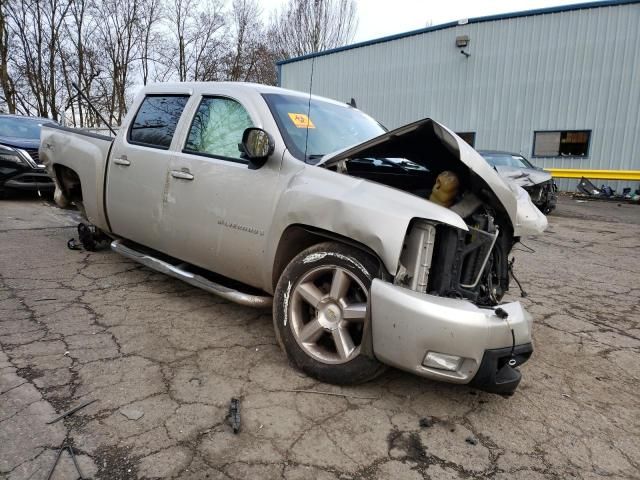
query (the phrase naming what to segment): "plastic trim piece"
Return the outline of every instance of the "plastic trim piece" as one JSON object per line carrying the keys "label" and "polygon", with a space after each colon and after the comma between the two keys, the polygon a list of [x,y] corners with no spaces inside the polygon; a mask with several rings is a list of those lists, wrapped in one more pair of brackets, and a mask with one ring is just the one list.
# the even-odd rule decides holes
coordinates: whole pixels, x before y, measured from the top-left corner
{"label": "plastic trim piece", "polygon": [[521,372],[515,368],[526,362],[530,357],[533,351],[533,347],[531,343],[516,345],[513,349],[509,348],[491,349],[485,351],[481,364],[476,374],[468,385],[487,392],[505,395],[509,395],[513,394],[520,382],[522,377]]}

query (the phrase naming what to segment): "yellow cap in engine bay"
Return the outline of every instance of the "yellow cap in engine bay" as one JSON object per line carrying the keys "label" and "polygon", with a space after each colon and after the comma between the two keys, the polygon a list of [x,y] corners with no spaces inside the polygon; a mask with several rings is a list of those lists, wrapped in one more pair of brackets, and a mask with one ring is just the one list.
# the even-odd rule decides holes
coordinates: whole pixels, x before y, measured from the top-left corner
{"label": "yellow cap in engine bay", "polygon": [[449,208],[454,202],[457,196],[459,187],[459,180],[457,175],[451,171],[443,171],[438,176],[429,198],[430,201]]}

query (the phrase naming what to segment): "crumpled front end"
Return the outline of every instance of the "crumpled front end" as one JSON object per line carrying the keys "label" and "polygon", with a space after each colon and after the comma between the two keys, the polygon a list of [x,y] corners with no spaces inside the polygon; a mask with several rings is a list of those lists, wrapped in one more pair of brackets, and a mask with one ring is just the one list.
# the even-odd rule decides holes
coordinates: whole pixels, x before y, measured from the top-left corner
{"label": "crumpled front end", "polygon": [[[486,391],[505,394],[514,393],[522,377],[517,367],[526,361],[532,353],[531,336],[531,317],[518,302],[500,303],[508,289],[514,266],[508,257],[514,241],[508,227],[497,222],[490,212],[480,207],[470,215],[465,215],[467,230],[429,220],[415,220],[408,229],[399,263],[400,267],[392,282],[374,280],[371,291],[371,309],[373,354],[379,361],[431,379],[471,385]],[[537,231],[546,227],[546,218],[532,205],[529,197],[521,187],[513,186],[518,193],[519,213],[528,212],[527,216],[517,218],[522,231]]]}
{"label": "crumpled front end", "polygon": [[462,384],[469,384],[479,389],[495,393],[510,394],[517,388],[522,375],[516,368],[528,359],[532,352],[532,318],[517,301],[490,308],[481,308],[466,300],[440,297],[421,293],[377,279],[372,284],[371,297],[373,350],[375,357],[381,362],[430,379]]}
{"label": "crumpled front end", "polygon": [[513,192],[517,200],[516,224],[518,228],[518,236],[534,235],[542,233],[548,227],[548,221],[539,208],[534,204],[530,195],[525,189],[512,182],[507,182],[509,187]]}
{"label": "crumpled front end", "polygon": [[528,187],[522,187],[526,190],[535,206],[545,214],[549,213],[555,209],[557,204],[557,186],[553,180],[548,180],[548,181]]}
{"label": "crumpled front end", "polygon": [[[392,252],[399,261],[384,261],[394,281],[374,280],[371,292],[372,344],[375,357],[384,363],[433,379],[473,385],[486,390],[501,393],[513,393],[521,378],[516,368],[531,355],[531,318],[519,303],[500,304],[513,274],[513,264],[508,260],[511,249],[520,236],[541,233],[547,226],[547,219],[533,204],[528,194],[511,180],[502,178],[476,151],[446,127],[429,118],[404,126],[346,150],[323,157],[321,164],[340,173],[384,184],[412,194],[413,203],[425,205],[424,213],[412,215],[402,243],[396,227]],[[398,191],[379,189],[379,198],[365,197],[367,205],[376,204],[381,211],[392,210]],[[433,213],[441,214],[444,206],[456,219],[439,220]],[[383,175],[384,169],[394,175]],[[389,222],[378,222],[388,228]]]}
{"label": "crumpled front end", "polygon": [[508,182],[514,183],[524,189],[529,195],[534,205],[546,215],[556,208],[557,200],[557,194],[558,188],[550,173],[538,169],[528,168],[516,168],[497,165],[494,169]]}

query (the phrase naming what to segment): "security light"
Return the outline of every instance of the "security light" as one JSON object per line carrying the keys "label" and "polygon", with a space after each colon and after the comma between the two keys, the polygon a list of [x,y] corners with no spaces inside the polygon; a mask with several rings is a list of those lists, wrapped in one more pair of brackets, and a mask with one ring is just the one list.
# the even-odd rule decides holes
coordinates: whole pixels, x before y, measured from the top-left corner
{"label": "security light", "polygon": [[468,35],[461,35],[456,37],[456,45],[458,48],[462,48],[468,46],[470,40]]}

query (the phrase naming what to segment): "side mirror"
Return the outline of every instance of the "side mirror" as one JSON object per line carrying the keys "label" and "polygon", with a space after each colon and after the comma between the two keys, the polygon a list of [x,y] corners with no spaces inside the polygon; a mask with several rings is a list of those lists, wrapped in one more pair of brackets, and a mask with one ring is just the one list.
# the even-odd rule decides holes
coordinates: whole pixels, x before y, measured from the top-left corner
{"label": "side mirror", "polygon": [[252,127],[246,129],[243,133],[242,142],[240,145],[241,149],[245,156],[249,161],[249,169],[257,169],[263,166],[270,155],[273,153],[275,145],[271,136],[265,131],[259,128]]}

